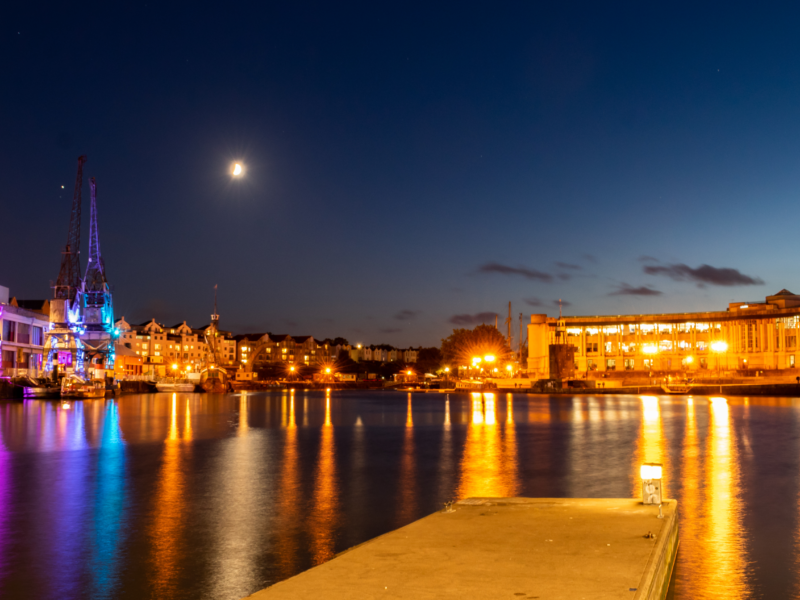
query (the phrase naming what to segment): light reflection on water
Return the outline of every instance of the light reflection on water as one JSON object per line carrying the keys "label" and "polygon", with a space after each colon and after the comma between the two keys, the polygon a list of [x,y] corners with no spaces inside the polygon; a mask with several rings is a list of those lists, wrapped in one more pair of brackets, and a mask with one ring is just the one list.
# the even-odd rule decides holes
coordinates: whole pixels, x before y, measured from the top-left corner
{"label": "light reflection on water", "polygon": [[639,466],[644,461],[664,464],[664,494],[680,501],[681,545],[676,569],[675,598],[798,597],[800,553],[800,452],[800,410],[793,399],[742,399],[635,396],[551,397],[488,393],[444,396],[385,393],[295,392],[224,395],[156,394],[85,403],[0,402],[0,597],[184,598],[239,598],[333,557],[336,553],[437,510],[448,500],[473,496],[640,497]]}

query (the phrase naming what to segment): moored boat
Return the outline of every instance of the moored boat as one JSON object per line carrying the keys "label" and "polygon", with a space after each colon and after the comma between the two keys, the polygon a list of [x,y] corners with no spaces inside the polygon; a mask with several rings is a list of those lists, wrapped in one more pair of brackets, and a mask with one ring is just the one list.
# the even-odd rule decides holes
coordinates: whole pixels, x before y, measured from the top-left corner
{"label": "moored boat", "polygon": [[661,387],[664,392],[668,394],[689,394],[691,390],[692,385],[676,385],[672,384],[668,385],[664,383]]}
{"label": "moored boat", "polygon": [[170,381],[160,381],[156,383],[156,388],[158,392],[195,392],[195,385],[193,382],[186,380],[176,380]]}
{"label": "moored boat", "polygon": [[11,380],[14,386],[22,389],[23,397],[29,399],[56,399],[60,397],[60,386],[56,383],[50,380],[39,378],[33,378],[29,376],[21,376]]}
{"label": "moored boat", "polygon": [[61,398],[78,400],[85,399],[105,398],[106,386],[104,380],[94,380],[88,381],[76,375],[69,375],[62,380],[61,391]]}

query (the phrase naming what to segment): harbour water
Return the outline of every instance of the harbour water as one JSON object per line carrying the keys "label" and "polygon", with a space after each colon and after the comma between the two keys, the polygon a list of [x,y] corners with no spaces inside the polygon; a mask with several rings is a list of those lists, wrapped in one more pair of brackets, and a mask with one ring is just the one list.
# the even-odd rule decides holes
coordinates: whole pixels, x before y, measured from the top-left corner
{"label": "harbour water", "polygon": [[639,464],[663,462],[665,495],[680,500],[681,540],[673,587],[674,598],[800,598],[800,403],[796,399],[627,396],[556,397],[503,394],[450,395],[300,390],[252,394],[150,394],[87,402],[0,401],[0,598],[207,598],[238,599],[331,558],[334,554],[440,509],[445,501],[472,496],[586,497],[639,497]]}

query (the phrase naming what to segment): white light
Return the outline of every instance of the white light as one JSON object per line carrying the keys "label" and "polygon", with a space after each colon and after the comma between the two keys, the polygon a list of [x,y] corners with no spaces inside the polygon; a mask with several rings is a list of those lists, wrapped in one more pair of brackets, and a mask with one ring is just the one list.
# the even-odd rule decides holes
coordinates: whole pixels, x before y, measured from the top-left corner
{"label": "white light", "polygon": [[641,479],[647,481],[647,480],[660,479],[662,478],[662,466],[657,464],[643,464],[640,468],[640,475]]}
{"label": "white light", "polygon": [[232,172],[233,176],[237,177],[243,174],[243,166],[239,163],[234,163]]}

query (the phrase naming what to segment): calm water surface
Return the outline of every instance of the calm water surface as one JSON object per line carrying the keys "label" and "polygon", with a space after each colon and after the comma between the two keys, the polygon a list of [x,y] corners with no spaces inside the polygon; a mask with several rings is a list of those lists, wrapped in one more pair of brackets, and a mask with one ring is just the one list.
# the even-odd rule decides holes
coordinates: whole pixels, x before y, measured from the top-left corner
{"label": "calm water surface", "polygon": [[66,405],[56,402],[0,401],[0,598],[239,598],[331,558],[336,553],[440,509],[445,501],[472,496],[596,497],[639,497],[638,465],[643,462],[663,462],[666,495],[680,500],[681,543],[674,585],[675,598],[800,598],[800,403],[795,399],[607,396],[570,398],[517,395],[406,395],[395,392],[297,392],[228,395],[154,394]]}

